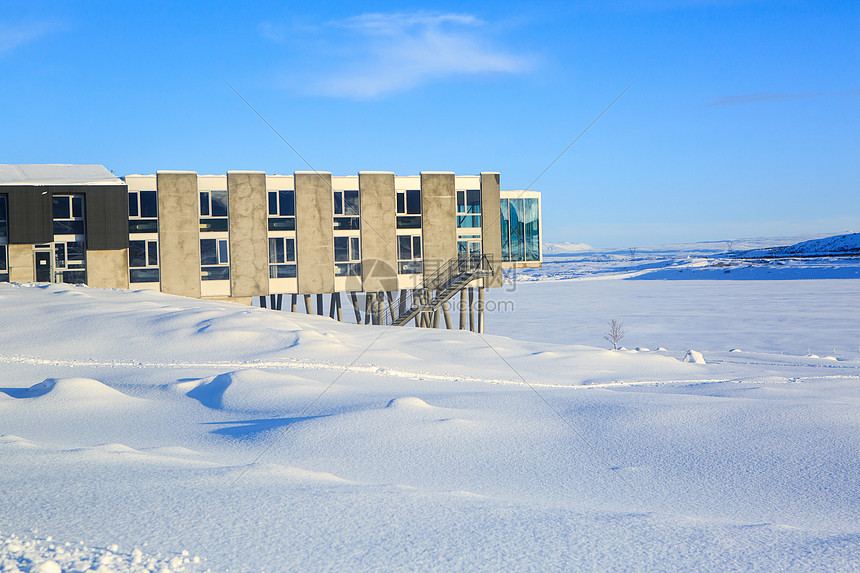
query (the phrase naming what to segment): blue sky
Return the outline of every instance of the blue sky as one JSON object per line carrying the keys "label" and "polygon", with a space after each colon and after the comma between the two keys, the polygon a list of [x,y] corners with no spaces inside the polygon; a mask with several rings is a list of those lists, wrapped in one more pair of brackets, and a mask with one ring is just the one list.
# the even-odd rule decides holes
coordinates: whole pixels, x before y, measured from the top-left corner
{"label": "blue sky", "polygon": [[177,168],[216,174],[239,168],[287,174],[308,166],[261,121],[227,85],[227,81],[316,169],[342,176],[364,170],[389,170],[403,175],[439,169],[465,174],[499,170],[504,189],[524,189],[631,83],[629,91],[531,187],[543,193],[544,239],[610,247],[804,233],[860,231],[860,3],[692,0],[401,4],[336,2],[174,3],[159,2],[0,2],[0,163],[101,163],[119,175]]}

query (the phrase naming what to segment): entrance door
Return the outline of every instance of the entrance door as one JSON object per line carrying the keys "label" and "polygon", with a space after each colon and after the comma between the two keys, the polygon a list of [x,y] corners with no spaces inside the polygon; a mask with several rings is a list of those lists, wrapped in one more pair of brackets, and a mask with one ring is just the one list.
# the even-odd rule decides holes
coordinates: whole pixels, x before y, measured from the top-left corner
{"label": "entrance door", "polygon": [[36,282],[52,282],[52,253],[49,251],[35,251],[35,278]]}

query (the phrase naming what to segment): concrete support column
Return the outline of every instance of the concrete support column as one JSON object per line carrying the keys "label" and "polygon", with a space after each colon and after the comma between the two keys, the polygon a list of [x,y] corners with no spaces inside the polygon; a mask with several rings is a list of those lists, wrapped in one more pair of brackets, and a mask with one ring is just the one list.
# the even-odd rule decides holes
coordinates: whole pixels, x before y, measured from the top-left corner
{"label": "concrete support column", "polygon": [[298,289],[300,294],[315,294],[335,291],[334,270],[334,248],[331,173],[307,172],[294,173],[296,210],[296,246]]}
{"label": "concrete support column", "polygon": [[158,229],[161,278],[161,292],[194,298],[201,298],[201,270],[199,230],[199,201],[197,181],[197,174],[193,172],[159,171],[156,176],[158,207]]}
{"label": "concrete support column", "polygon": [[[229,222],[230,278],[232,296],[239,297],[269,294],[269,277],[266,176],[264,172],[249,172],[229,171],[227,175]],[[276,301],[272,299],[271,306],[274,310]]]}
{"label": "concrete support column", "polygon": [[304,296],[303,294],[305,310],[307,314],[313,314],[313,307],[312,303],[311,296],[310,294],[305,294]]}
{"label": "concrete support column", "polygon": [[447,301],[443,303],[442,308],[444,314],[445,324],[447,329],[452,329],[452,321],[449,312],[448,302]]}
{"label": "concrete support column", "polygon": [[459,330],[465,330],[466,324],[467,304],[466,293],[466,289],[460,289],[459,312]]}
{"label": "concrete support column", "polygon": [[358,298],[356,292],[350,292],[350,298],[353,306],[356,322],[356,324],[362,324],[361,315]]}
{"label": "concrete support column", "polygon": [[477,329],[478,334],[484,332],[484,287],[478,287]]}
{"label": "concrete support column", "polygon": [[291,297],[291,312],[296,312],[297,308],[297,294],[292,294]]}
{"label": "concrete support column", "polygon": [[468,296],[469,318],[469,330],[473,332],[475,331],[474,294],[472,287],[468,287]]}

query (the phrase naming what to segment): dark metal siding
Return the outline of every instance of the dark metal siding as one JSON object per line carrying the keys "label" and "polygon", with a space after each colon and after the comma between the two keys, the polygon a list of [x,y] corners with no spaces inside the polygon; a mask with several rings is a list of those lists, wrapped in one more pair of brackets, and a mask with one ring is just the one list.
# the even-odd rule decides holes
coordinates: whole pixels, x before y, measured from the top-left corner
{"label": "dark metal siding", "polygon": [[8,195],[9,244],[31,244],[48,243],[53,241],[53,204],[52,199],[54,194],[85,194],[85,219],[87,239],[87,250],[110,250],[128,248],[128,193],[126,185],[46,185],[44,186],[1,186],[0,191]]}
{"label": "dark metal siding", "polygon": [[52,187],[32,186],[2,186],[0,191],[8,195],[8,224],[9,234],[8,238],[10,244],[35,244],[53,242]]}
{"label": "dark metal siding", "polygon": [[128,248],[128,196],[127,185],[111,185],[109,186],[91,186],[80,189],[85,191],[87,242],[87,250],[111,250]]}

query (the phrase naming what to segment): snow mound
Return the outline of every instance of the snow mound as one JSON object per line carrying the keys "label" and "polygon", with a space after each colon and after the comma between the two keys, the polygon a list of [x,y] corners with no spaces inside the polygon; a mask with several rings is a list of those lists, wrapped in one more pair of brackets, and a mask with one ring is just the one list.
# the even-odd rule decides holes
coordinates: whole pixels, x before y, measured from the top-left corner
{"label": "snow mound", "polygon": [[700,364],[707,364],[703,356],[700,352],[693,350],[688,350],[682,362]]}
{"label": "snow mound", "polygon": [[403,397],[390,400],[386,406],[388,408],[405,411],[428,410],[434,409],[437,407],[432,406],[420,398],[414,397]]}
{"label": "snow mound", "polygon": [[142,399],[129,396],[97,380],[86,378],[49,378],[41,382],[19,392],[15,397],[36,399],[41,403],[45,402],[110,405],[118,405],[139,403]]}
{"label": "snow mound", "polygon": [[285,373],[275,373],[254,369],[248,369],[225,373],[212,377],[173,384],[172,388],[199,402],[207,408],[244,411],[252,411],[280,409],[297,400],[302,400],[320,393],[325,383]]}

